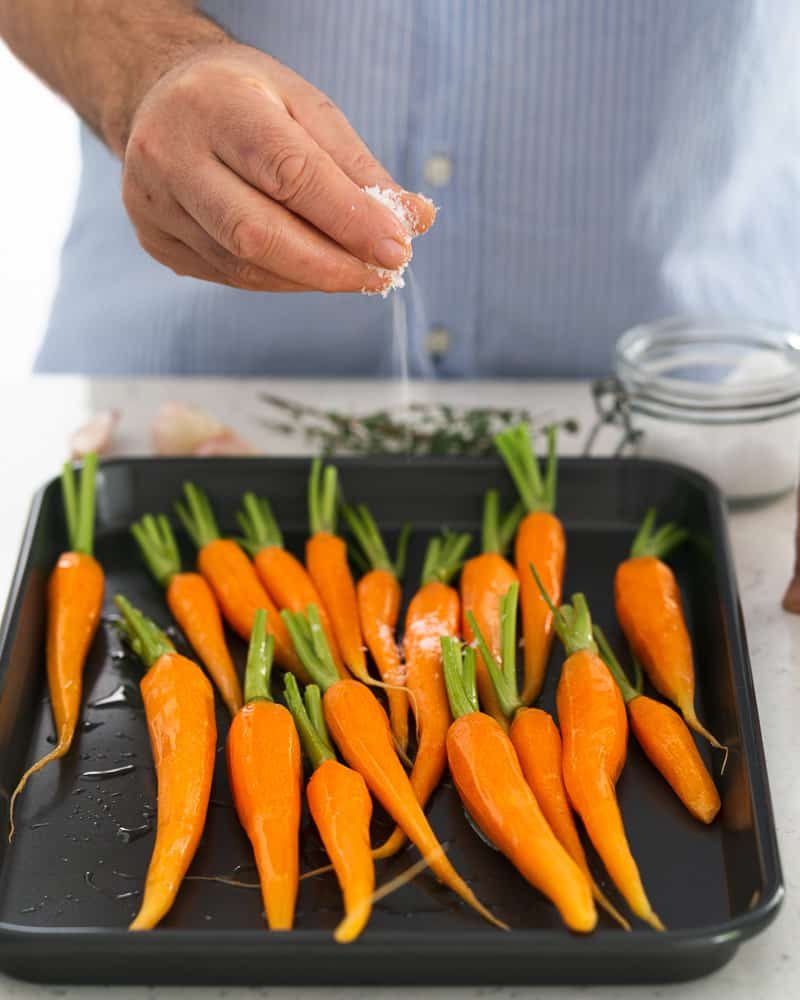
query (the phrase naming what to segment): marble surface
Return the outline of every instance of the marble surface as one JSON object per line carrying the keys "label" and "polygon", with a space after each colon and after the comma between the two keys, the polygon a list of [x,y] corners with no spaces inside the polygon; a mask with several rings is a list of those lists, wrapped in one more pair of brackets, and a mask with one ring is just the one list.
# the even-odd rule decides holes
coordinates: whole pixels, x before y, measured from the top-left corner
{"label": "marble surface", "polygon": [[[118,448],[128,454],[149,452],[148,429],[158,403],[171,398],[201,404],[270,454],[304,451],[302,441],[277,438],[262,425],[267,413],[258,393],[268,391],[330,406],[360,408],[402,405],[410,398],[470,404],[523,405],[545,418],[577,416],[587,428],[593,413],[587,386],[581,383],[443,383],[413,385],[408,396],[397,383],[320,382],[277,380],[88,381],[69,378],[41,378],[4,385],[0,377],[0,467],[3,471],[2,514],[0,521],[0,593],[6,594],[32,492],[56,473],[65,456],[67,434],[96,409],[114,406],[122,411]],[[688,984],[618,988],[493,988],[424,990],[424,995],[440,998],[514,997],[528,1000],[579,996],[648,998],[665,997],[748,1000],[754,996],[782,998],[800,993],[800,958],[797,952],[800,916],[800,725],[800,619],[781,612],[780,599],[791,569],[795,510],[793,498],[787,497],[765,507],[732,512],[729,522],[747,630],[778,830],[787,895],[777,920],[766,932],[744,945],[731,963],[711,977]],[[400,1000],[423,994],[421,990],[362,988],[307,989],[131,988],[51,988],[17,982],[0,975],[0,1000],[22,1000],[43,996],[74,998],[106,997],[112,1000],[203,997],[239,1000],[252,995],[287,1000],[291,998]],[[579,452],[580,438],[564,438],[564,452]],[[606,438],[599,450],[612,446]]]}

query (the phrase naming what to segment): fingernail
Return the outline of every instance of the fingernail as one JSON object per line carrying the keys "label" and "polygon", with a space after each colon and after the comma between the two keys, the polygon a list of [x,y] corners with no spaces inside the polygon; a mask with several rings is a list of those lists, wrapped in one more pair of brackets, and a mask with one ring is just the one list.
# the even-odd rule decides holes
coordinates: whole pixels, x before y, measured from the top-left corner
{"label": "fingernail", "polygon": [[400,268],[410,259],[410,245],[391,238],[383,238],[376,243],[373,249],[374,258],[379,265],[388,269],[393,270]]}

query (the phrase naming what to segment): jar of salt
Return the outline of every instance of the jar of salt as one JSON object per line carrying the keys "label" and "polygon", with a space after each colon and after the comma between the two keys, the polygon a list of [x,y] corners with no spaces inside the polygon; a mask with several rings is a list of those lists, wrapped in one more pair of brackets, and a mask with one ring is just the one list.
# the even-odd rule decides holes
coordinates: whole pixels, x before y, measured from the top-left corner
{"label": "jar of salt", "polygon": [[700,322],[674,318],[632,328],[619,339],[615,353],[615,375],[634,433],[636,454],[682,464],[707,475],[731,501],[766,500],[794,488],[800,463],[800,332],[768,326],[722,321]]}

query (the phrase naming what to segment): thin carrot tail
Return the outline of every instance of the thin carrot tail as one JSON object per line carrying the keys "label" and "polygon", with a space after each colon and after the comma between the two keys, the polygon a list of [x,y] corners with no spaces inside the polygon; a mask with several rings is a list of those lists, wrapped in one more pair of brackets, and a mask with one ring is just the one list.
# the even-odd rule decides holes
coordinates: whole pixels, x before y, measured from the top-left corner
{"label": "thin carrot tail", "polygon": [[707,740],[710,745],[716,749],[723,751],[724,755],[721,773],[724,773],[728,758],[729,752],[729,748],[717,740],[714,736],[707,728],[702,725],[697,717],[693,706],[685,707],[681,706],[681,710],[685,721],[688,726],[702,737]]}
{"label": "thin carrot tail", "polygon": [[601,857],[610,876],[635,915],[655,929],[661,931],[666,929],[652,908],[641,880],[641,876],[627,840],[621,814],[613,789],[609,788],[582,818],[592,841]]}
{"label": "thin carrot tail", "polygon": [[629,922],[610,901],[600,888],[594,879],[590,875],[590,883],[594,899],[608,914],[614,920],[626,931],[630,931],[631,927]]}
{"label": "thin carrot tail", "polygon": [[407,842],[407,838],[401,828],[397,827],[383,844],[373,850],[372,855],[375,860],[383,860],[394,856],[404,847]]}
{"label": "thin carrot tail", "polygon": [[408,698],[405,690],[393,689],[387,691],[387,696],[391,729],[398,747],[404,754],[407,752],[409,731],[408,726]]}
{"label": "thin carrot tail", "polygon": [[15,832],[15,824],[14,817],[16,800],[24,789],[30,777],[41,770],[50,763],[65,756],[70,749],[74,735],[74,727],[71,731],[63,733],[57,745],[27,769],[20,779],[11,797],[9,807],[9,827],[8,842],[12,842]]}

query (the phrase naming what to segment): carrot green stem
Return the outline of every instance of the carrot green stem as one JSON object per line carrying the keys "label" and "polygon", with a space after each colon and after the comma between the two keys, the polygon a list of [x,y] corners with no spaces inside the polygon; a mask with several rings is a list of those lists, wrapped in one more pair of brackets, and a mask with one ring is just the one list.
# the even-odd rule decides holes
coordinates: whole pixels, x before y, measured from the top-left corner
{"label": "carrot green stem", "polygon": [[464,557],[471,541],[471,535],[467,533],[457,534],[445,531],[442,535],[431,538],[426,551],[421,577],[422,585],[437,581],[446,584],[450,582],[462,566]]}
{"label": "carrot green stem", "polygon": [[146,514],[131,526],[131,533],[136,541],[146,565],[154,578],[162,587],[167,587],[172,577],[179,573],[181,569],[180,555],[170,523],[167,517],[163,514],[156,517],[150,514]]}
{"label": "carrot green stem", "polygon": [[620,689],[626,704],[638,697],[640,693],[631,684],[621,664],[615,655],[605,634],[599,625],[593,625],[593,632],[594,638],[599,648],[601,656]]}
{"label": "carrot green stem", "polygon": [[335,534],[337,523],[338,477],[337,469],[332,465],[323,466],[321,458],[315,458],[312,463],[309,480],[308,499],[310,528],[312,535],[321,532]]}
{"label": "carrot green stem", "polygon": [[241,546],[253,556],[266,547],[283,547],[283,538],[269,502],[266,498],[259,498],[252,492],[246,492],[243,498],[242,507],[236,514],[237,521],[244,535],[240,540]]}
{"label": "carrot green stem", "polygon": [[329,648],[316,605],[312,604],[307,607],[306,613],[281,610],[281,616],[286,625],[298,656],[313,680],[322,690],[326,690],[339,680],[339,674]]}
{"label": "carrot green stem", "polygon": [[246,703],[260,700],[273,701],[270,691],[270,679],[274,656],[275,641],[273,635],[267,633],[267,612],[263,609],[258,609],[255,614],[248,650],[245,672],[244,697]]}
{"label": "carrot green stem", "polygon": [[543,585],[534,565],[529,565],[543,598],[553,614],[554,627],[568,655],[584,650],[598,651],[593,635],[590,611],[584,595],[579,593],[572,596],[571,602],[556,608]]}
{"label": "carrot green stem", "polygon": [[633,687],[639,695],[643,692],[644,682],[643,668],[638,658],[632,653],[631,655],[634,671],[634,680]]}
{"label": "carrot green stem", "polygon": [[175,508],[180,520],[196,547],[200,549],[210,542],[217,540],[220,536],[216,520],[212,508],[205,492],[198,487],[191,483],[184,483],[184,490],[185,502],[176,501]]}
{"label": "carrot green stem", "polygon": [[513,583],[500,599],[502,658],[499,664],[487,643],[472,612],[467,611],[467,618],[496,692],[501,709],[506,717],[511,720],[518,709],[522,707],[518,692],[516,668],[516,631],[519,587],[519,583]]}
{"label": "carrot green stem", "polygon": [[452,636],[444,636],[440,638],[445,680],[450,707],[454,719],[479,711],[476,683],[476,657],[474,648],[470,646],[463,647],[459,640]]}
{"label": "carrot green stem", "polygon": [[174,646],[163,632],[139,610],[134,607],[123,595],[116,595],[114,599],[115,603],[122,615],[121,629],[135,654],[149,667],[165,654],[175,652]]}
{"label": "carrot green stem", "polygon": [[525,509],[529,512],[544,511],[553,513],[556,502],[557,462],[557,427],[551,424],[546,430],[548,446],[548,453],[543,474],[534,451],[528,424],[522,423],[514,427],[502,432],[495,437],[495,443],[514,481]]}
{"label": "carrot green stem", "polygon": [[501,555],[505,554],[523,513],[523,507],[520,502],[505,514],[501,516],[499,493],[496,489],[492,489],[485,493],[482,522],[481,548],[484,553],[496,553]]}
{"label": "carrot green stem", "polygon": [[91,555],[93,551],[95,503],[95,484],[98,459],[97,454],[93,452],[87,454],[84,458],[80,474],[80,482],[76,489],[74,470],[72,464],[68,462],[64,464],[61,478],[62,492],[70,551]]}
{"label": "carrot green stem", "polygon": [[342,513],[358,545],[364,561],[369,569],[385,571],[391,573],[398,579],[402,578],[405,566],[408,539],[411,528],[409,523],[404,524],[399,534],[395,559],[391,559],[376,523],[368,508],[363,504],[356,507],[342,506]]}
{"label": "carrot green stem", "polygon": [[663,559],[674,549],[689,537],[689,532],[675,523],[667,523],[654,531],[657,514],[656,508],[650,508],[645,516],[632,545],[631,554],[633,558],[648,556]]}
{"label": "carrot green stem", "polygon": [[290,672],[285,675],[285,701],[293,717],[306,754],[315,769],[328,760],[336,760],[336,756],[331,744],[322,714],[320,695],[320,689],[315,685],[307,685],[305,692],[305,704],[300,692],[296,678]]}

